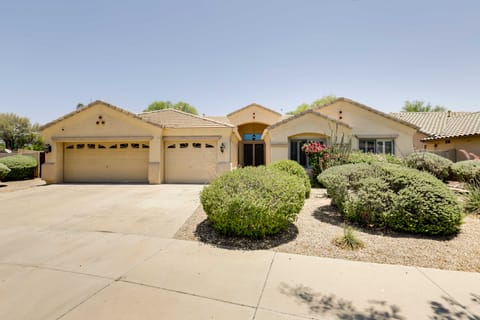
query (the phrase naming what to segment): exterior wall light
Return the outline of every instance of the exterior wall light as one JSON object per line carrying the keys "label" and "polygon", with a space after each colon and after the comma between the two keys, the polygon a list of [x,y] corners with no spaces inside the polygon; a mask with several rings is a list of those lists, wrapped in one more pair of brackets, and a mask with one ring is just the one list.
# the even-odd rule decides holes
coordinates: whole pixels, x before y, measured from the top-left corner
{"label": "exterior wall light", "polygon": [[44,148],[44,152],[46,153],[50,153],[52,151],[52,147],[51,144],[45,144]]}
{"label": "exterior wall light", "polygon": [[223,154],[224,153],[225,147],[226,147],[224,143],[222,142],[220,146],[220,150]]}

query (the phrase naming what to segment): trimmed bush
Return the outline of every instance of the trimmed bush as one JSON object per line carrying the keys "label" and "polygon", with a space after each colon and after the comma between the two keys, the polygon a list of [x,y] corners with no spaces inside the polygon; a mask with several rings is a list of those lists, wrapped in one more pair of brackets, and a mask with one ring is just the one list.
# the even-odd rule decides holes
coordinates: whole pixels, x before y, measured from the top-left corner
{"label": "trimmed bush", "polygon": [[462,222],[463,215],[461,207],[454,193],[441,181],[427,173],[393,164],[375,163],[370,165],[361,163],[335,167],[328,169],[318,177],[320,182],[327,187],[327,192],[346,219],[368,227],[386,227],[393,230],[434,235],[451,234],[457,232]]}
{"label": "trimmed bush", "polygon": [[467,184],[468,194],[466,195],[465,202],[465,208],[468,212],[480,214],[480,179],[474,179],[476,180],[472,180]]}
{"label": "trimmed bush", "polygon": [[384,179],[376,177],[368,177],[359,182],[356,188],[356,192],[351,194],[351,196],[345,201],[345,217],[349,220],[363,225],[370,226],[385,227],[390,209],[396,195],[389,189],[389,185]]}
{"label": "trimmed bush", "polygon": [[0,181],[2,181],[7,175],[11,170],[6,166],[4,164],[0,163]]}
{"label": "trimmed bush", "polygon": [[433,153],[423,152],[415,152],[405,157],[405,162],[407,166],[419,170],[428,172],[436,177],[441,180],[445,181],[450,175],[450,166],[454,163],[450,160],[440,156]]}
{"label": "trimmed bush", "polygon": [[300,178],[303,182],[306,190],[305,197],[309,198],[310,193],[311,189],[310,179],[304,168],[299,164],[295,161],[291,160],[282,160],[271,163],[268,167],[272,169],[280,170],[289,174]]}
{"label": "trimmed bush", "polygon": [[11,156],[0,158],[0,163],[6,166],[11,170],[4,179],[7,181],[29,179],[34,178],[34,173],[37,166],[37,161],[33,158],[28,156],[20,155]]}
{"label": "trimmed bush", "polygon": [[356,151],[350,153],[347,160],[346,159],[346,163],[356,164],[357,163],[369,163],[369,164],[377,162],[387,163],[402,164],[404,164],[403,163],[402,159],[398,158],[393,155],[381,154],[369,153],[365,153],[361,151]]}
{"label": "trimmed bush", "polygon": [[452,176],[454,180],[468,182],[475,180],[480,181],[480,160],[467,160],[465,161],[460,161],[452,164],[451,166]]}
{"label": "trimmed bush", "polygon": [[203,208],[216,231],[222,234],[230,236],[244,236],[252,238],[260,238],[277,233],[286,229],[296,218],[303,206],[306,192],[303,181],[297,177],[278,170],[261,167],[247,167],[226,173],[215,180],[201,192],[201,201]]}

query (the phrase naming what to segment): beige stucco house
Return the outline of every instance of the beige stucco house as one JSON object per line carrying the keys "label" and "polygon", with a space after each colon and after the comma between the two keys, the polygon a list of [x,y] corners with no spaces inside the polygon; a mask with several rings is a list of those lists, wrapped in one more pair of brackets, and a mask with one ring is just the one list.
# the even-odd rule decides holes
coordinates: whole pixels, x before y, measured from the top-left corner
{"label": "beige stucco house", "polygon": [[42,168],[42,178],[49,183],[74,182],[96,182],[165,183],[207,183],[219,175],[236,167],[268,164],[281,159],[292,159],[307,167],[307,160],[300,147],[306,142],[312,140],[332,143],[331,139],[349,141],[354,149],[369,152],[394,154],[401,157],[414,151],[413,139],[418,132],[418,126],[343,97],[330,103],[294,116],[286,116],[257,104],[251,104],[224,116],[198,116],[171,109],[135,114],[102,101],[96,101],[43,126],[41,131],[44,141],[51,147]]}
{"label": "beige stucco house", "polygon": [[419,127],[419,131],[414,137],[414,149],[437,153],[454,161],[468,160],[480,156],[480,112],[454,112],[448,111],[446,112],[404,112],[390,114],[397,118],[411,123]]}

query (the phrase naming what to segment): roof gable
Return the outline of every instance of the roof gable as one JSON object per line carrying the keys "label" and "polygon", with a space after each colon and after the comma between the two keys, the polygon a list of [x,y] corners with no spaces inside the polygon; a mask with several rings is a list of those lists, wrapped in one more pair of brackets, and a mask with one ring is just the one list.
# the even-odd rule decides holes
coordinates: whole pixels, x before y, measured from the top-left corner
{"label": "roof gable", "polygon": [[229,117],[237,113],[239,113],[249,109],[253,107],[261,108],[262,109],[277,116],[281,116],[281,114],[275,111],[258,104],[254,103],[252,103],[244,107],[234,111],[228,114],[227,117]]}
{"label": "roof gable", "polygon": [[314,108],[314,110],[319,110],[317,111],[321,112],[321,110],[339,102],[346,102],[352,105],[381,116],[385,118],[404,125],[418,130],[420,128],[416,125],[411,123],[393,116],[368,106],[347,98],[343,97],[340,97],[333,101]]}
{"label": "roof gable", "polygon": [[226,127],[233,127],[233,125],[225,123],[220,122],[215,120],[204,117],[202,117],[174,109],[164,109],[156,111],[146,112],[137,115],[141,118],[145,120],[162,126],[166,128],[183,128],[206,127],[219,127],[217,128]]}
{"label": "roof gable", "polygon": [[347,124],[345,123],[332,118],[320,113],[316,110],[312,109],[309,109],[293,116],[291,116],[275,123],[265,129],[267,130],[271,130],[278,127],[295,120],[310,114],[317,116],[349,128],[352,128]]}
{"label": "roof gable", "polygon": [[44,130],[54,125],[63,121],[71,118],[81,113],[88,111],[96,106],[101,105],[118,112],[143,122],[146,122],[150,124],[158,127],[159,124],[144,120],[135,114],[123,109],[108,103],[101,100],[95,100],[95,101],[81,108],[75,110],[40,127],[40,130]]}

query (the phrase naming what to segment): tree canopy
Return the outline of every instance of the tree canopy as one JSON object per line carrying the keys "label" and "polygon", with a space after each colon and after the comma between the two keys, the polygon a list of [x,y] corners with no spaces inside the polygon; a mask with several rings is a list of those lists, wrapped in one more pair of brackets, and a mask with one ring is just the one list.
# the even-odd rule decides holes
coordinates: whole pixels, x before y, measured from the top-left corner
{"label": "tree canopy", "polygon": [[152,103],[147,108],[142,111],[146,112],[159,110],[166,109],[174,109],[193,114],[198,115],[198,113],[195,107],[185,102],[181,101],[178,102],[174,104],[172,102],[168,101],[156,101]]}
{"label": "tree canopy", "polygon": [[0,113],[0,137],[5,143],[5,148],[15,150],[19,148],[30,148],[36,150],[43,150],[43,144],[39,132],[39,125],[37,124],[31,125],[30,120],[25,117],[21,117],[12,113]]}
{"label": "tree canopy", "polygon": [[338,98],[334,95],[328,95],[316,100],[309,104],[307,103],[303,103],[298,106],[295,110],[287,112],[287,114],[291,115],[295,115],[305,111],[309,109],[312,109],[319,106],[332,102]]}
{"label": "tree canopy", "polygon": [[404,106],[403,106],[401,111],[406,112],[438,112],[447,111],[445,107],[441,106],[438,105],[434,106],[429,103],[425,103],[424,101],[418,100],[410,101],[406,100]]}

